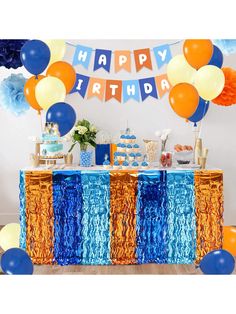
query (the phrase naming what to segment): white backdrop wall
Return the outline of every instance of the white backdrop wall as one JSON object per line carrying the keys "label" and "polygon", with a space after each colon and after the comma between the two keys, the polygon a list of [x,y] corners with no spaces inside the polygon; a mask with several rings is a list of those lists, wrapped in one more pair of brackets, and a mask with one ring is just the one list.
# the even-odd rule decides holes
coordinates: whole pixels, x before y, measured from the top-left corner
{"label": "white backdrop wall", "polygon": [[[88,119],[100,128],[109,132],[113,135],[117,135],[119,131],[125,129],[128,119],[129,127],[136,133],[141,145],[143,138],[155,138],[155,131],[170,127],[173,131],[168,145],[171,150],[176,143],[194,145],[193,127],[191,123],[187,123],[173,112],[168,103],[168,94],[158,100],[151,98],[139,103],[131,100],[124,104],[114,100],[104,103],[95,98],[89,100],[81,98],[77,93],[66,96],[66,101],[73,106],[77,113],[77,118],[84,118]],[[32,135],[40,136],[40,121],[36,112],[30,109],[26,114],[20,117],[16,117],[0,106],[0,210],[0,225],[18,221],[19,191],[19,170],[29,165],[29,154],[34,151],[34,146],[27,138]],[[209,156],[208,165],[224,169],[225,224],[236,224],[236,166],[235,162],[236,152],[235,136],[236,132],[236,106],[222,107],[211,104],[208,112],[202,124],[202,136],[205,146],[209,148]],[[68,40],[69,43],[86,45],[95,48],[101,48],[114,50],[146,48],[176,41],[174,40]],[[166,72],[166,67],[157,69],[152,52],[153,71],[144,69],[137,73],[132,59],[132,73],[122,72],[114,73],[113,63],[109,74],[102,69],[93,73],[93,57],[88,71],[79,65],[75,68],[81,74],[110,79],[136,79],[158,75]],[[26,78],[31,76],[22,68],[15,70],[9,70],[0,67],[0,82],[12,73],[23,73]],[[225,57],[224,66],[236,67],[236,54]],[[68,45],[64,61],[72,62],[74,48]],[[171,46],[172,56],[181,53],[182,44]],[[79,154],[78,147],[74,151],[75,160],[77,163]]]}

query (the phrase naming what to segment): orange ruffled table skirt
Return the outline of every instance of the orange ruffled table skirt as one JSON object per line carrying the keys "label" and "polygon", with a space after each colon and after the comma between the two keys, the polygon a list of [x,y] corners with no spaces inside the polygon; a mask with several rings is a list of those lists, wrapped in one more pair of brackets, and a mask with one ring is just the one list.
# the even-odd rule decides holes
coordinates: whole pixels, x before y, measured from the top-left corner
{"label": "orange ruffled table skirt", "polygon": [[21,229],[20,246],[28,252],[35,264],[58,264],[62,265],[75,264],[103,265],[112,264],[172,263],[198,263],[205,254],[212,250],[221,248],[222,244],[223,212],[223,173],[219,170],[187,170],[109,171],[101,170],[81,171],[77,170],[49,171],[20,171],[20,217]]}

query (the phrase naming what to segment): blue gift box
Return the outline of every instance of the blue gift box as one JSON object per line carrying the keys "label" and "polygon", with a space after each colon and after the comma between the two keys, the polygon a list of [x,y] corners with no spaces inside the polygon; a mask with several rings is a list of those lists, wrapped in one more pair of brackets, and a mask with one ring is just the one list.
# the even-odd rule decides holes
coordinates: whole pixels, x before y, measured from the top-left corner
{"label": "blue gift box", "polygon": [[105,161],[105,157],[106,153],[108,155],[108,159],[109,161],[111,160],[110,157],[110,144],[97,144],[95,150],[95,155],[96,165],[103,165],[104,159]]}

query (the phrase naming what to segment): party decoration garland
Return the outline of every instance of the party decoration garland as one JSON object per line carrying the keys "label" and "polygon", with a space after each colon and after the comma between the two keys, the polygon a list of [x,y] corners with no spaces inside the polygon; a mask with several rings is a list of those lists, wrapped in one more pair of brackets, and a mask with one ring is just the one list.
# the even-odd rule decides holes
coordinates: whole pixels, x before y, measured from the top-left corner
{"label": "party decoration garland", "polygon": [[223,68],[222,67],[223,74],[224,72],[225,81],[225,85],[220,95],[211,101],[215,104],[223,106],[230,106],[234,104],[236,104],[236,71],[231,68],[227,67]]}
{"label": "party decoration garland", "polygon": [[3,80],[0,85],[0,104],[1,104],[3,108],[5,108],[17,116],[23,114],[30,108],[25,98],[24,93],[24,86],[26,82],[26,78],[21,74],[11,74],[11,75]]}
{"label": "party decoration garland", "polygon": [[27,40],[20,40],[0,40],[0,67],[2,66],[8,69],[12,68],[16,69],[22,66],[22,63],[20,57],[21,47],[28,41]]}
{"label": "party decoration garland", "polygon": [[25,247],[35,264],[49,264],[56,263],[61,265],[76,264],[97,264],[101,265],[112,264],[170,263],[188,263],[199,262],[209,251],[222,248],[223,204],[223,176],[222,171],[207,170],[203,171],[193,171],[189,170],[177,171],[161,171],[157,170],[147,171],[91,171],[83,170],[49,171],[25,171],[21,176],[21,200],[21,204],[25,209],[21,208],[21,221],[26,223],[26,229],[23,225],[21,247]]}
{"label": "party decoration garland", "polygon": [[164,94],[170,90],[171,86],[169,82],[166,74],[164,74],[154,77],[145,78],[137,80],[107,80],[99,78],[95,78],[84,75],[77,73],[76,76],[76,81],[74,86],[70,93],[79,93],[84,99],[87,92],[87,98],[96,97],[100,100],[103,101],[103,100],[108,101],[111,99],[115,99],[119,102],[126,102],[130,99],[134,99],[136,101],[144,100],[149,97],[152,97],[156,99],[161,98]]}
{"label": "party decoration garland", "polygon": [[111,67],[112,55],[114,55],[114,65],[115,73],[123,69],[131,73],[131,55],[133,55],[136,69],[137,72],[144,68],[152,70],[153,68],[151,55],[151,51],[153,51],[154,57],[157,65],[159,69],[170,61],[172,57],[170,46],[177,44],[181,41],[176,42],[171,44],[166,44],[154,47],[153,49],[147,48],[141,49],[137,49],[132,51],[128,50],[115,50],[115,51],[103,49],[93,49],[89,47],[81,45],[75,45],[68,43],[67,44],[76,48],[75,51],[72,64],[74,66],[78,65],[82,65],[86,69],[88,69],[91,59],[93,51],[95,51],[94,60],[93,71],[103,68],[105,71],[110,72]]}

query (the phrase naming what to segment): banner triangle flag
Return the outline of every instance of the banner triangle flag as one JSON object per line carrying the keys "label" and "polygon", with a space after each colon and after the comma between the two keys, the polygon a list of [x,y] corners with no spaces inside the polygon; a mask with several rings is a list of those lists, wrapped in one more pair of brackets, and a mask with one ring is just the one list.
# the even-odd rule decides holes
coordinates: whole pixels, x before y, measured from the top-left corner
{"label": "banner triangle flag", "polygon": [[92,70],[96,71],[97,69],[104,68],[108,73],[110,70],[111,58],[112,52],[111,50],[97,49],[95,51],[94,65],[94,69]]}
{"label": "banner triangle flag", "polygon": [[167,74],[162,74],[164,75],[156,76],[155,78],[156,84],[156,88],[157,86],[159,98],[161,98],[164,94],[170,90],[171,86],[170,82],[168,80]]}
{"label": "banner triangle flag", "polygon": [[76,48],[74,55],[73,61],[72,64],[74,66],[81,64],[83,66],[87,69],[88,69],[92,52],[92,48],[80,45],[77,45]]}
{"label": "banner triangle flag", "polygon": [[148,48],[144,49],[134,50],[134,56],[136,68],[137,72],[138,71],[145,67],[151,70],[152,70],[152,64],[151,59],[150,50],[151,49]]}
{"label": "banner triangle flag", "polygon": [[70,93],[70,94],[73,93],[77,92],[84,98],[86,93],[90,78],[88,76],[82,75],[77,73],[76,76],[76,81],[74,86]]}
{"label": "banner triangle flag", "polygon": [[163,46],[158,46],[153,48],[154,53],[157,65],[159,69],[165,64],[168,64],[172,57],[171,50],[169,45],[161,45]]}
{"label": "banner triangle flag", "polygon": [[118,51],[114,51],[114,56],[115,72],[117,72],[121,70],[122,69],[127,70],[125,71],[131,72],[131,51],[125,50],[120,50]]}
{"label": "banner triangle flag", "polygon": [[128,101],[129,99],[133,99],[139,102],[140,100],[139,84],[138,80],[124,80],[123,83],[122,87],[123,97],[123,101],[124,103]]}
{"label": "banner triangle flag", "polygon": [[157,99],[158,98],[156,86],[154,77],[149,77],[151,78],[140,79],[139,82],[140,89],[142,101],[143,101],[148,97],[150,96]]}
{"label": "banner triangle flag", "polygon": [[122,96],[122,81],[120,80],[107,80],[106,82],[106,86],[105,101],[107,101],[113,98],[114,98],[120,102],[121,102]]}
{"label": "banner triangle flag", "polygon": [[104,97],[105,91],[106,81],[104,79],[96,78],[92,78],[91,76],[89,83],[87,94],[87,98],[96,97],[102,101]]}

